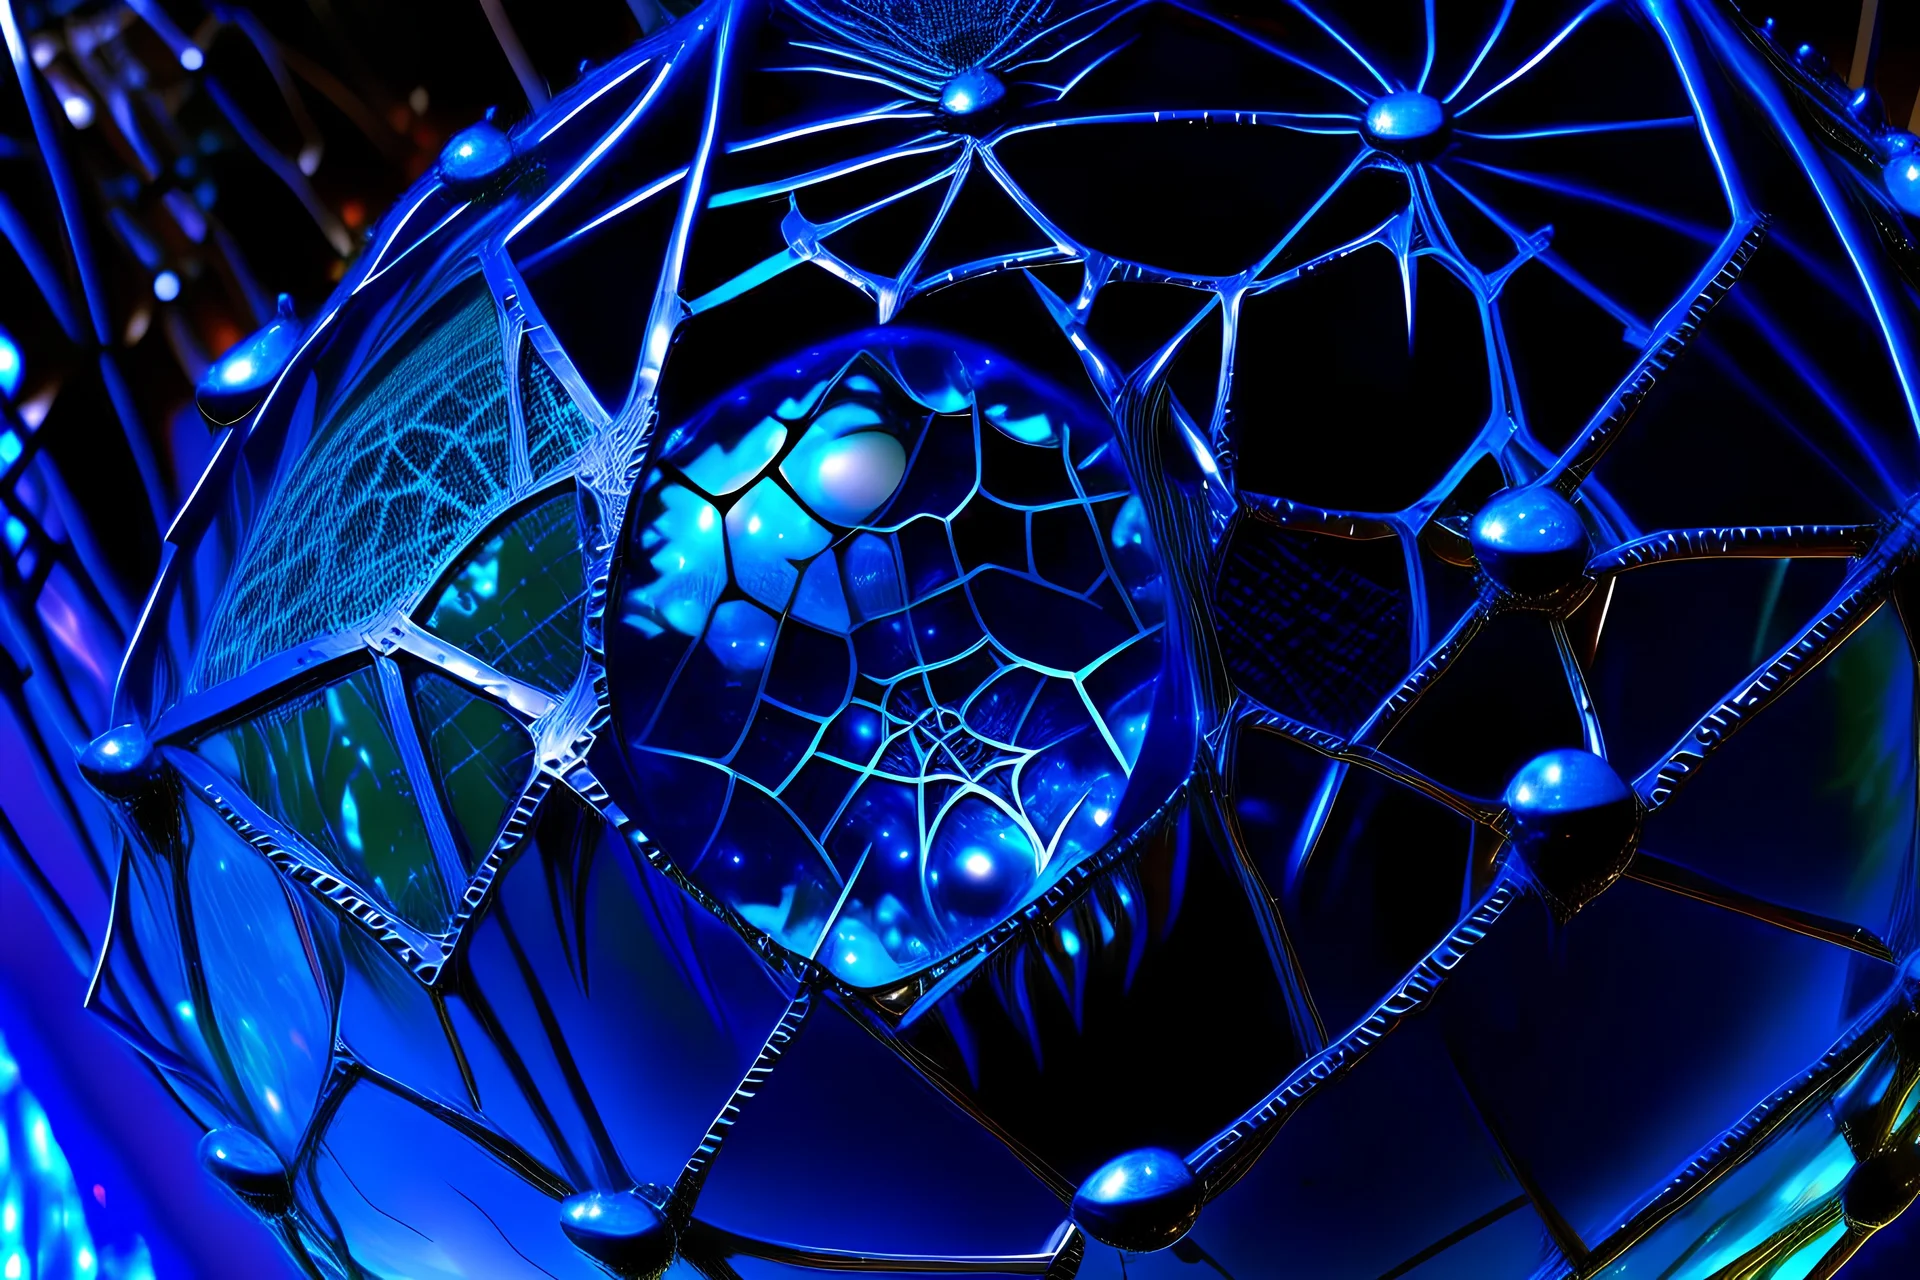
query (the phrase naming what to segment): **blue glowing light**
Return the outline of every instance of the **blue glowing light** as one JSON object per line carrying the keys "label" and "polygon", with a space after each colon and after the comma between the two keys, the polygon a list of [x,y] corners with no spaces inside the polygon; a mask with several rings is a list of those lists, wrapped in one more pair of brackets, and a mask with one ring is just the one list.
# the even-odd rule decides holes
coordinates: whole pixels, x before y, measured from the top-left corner
{"label": "blue glowing light", "polygon": [[980,68],[969,68],[951,77],[941,88],[939,100],[942,110],[954,116],[967,116],[990,108],[1002,99],[1006,91],[1003,82],[993,72]]}
{"label": "blue glowing light", "polygon": [[1920,216],[1920,153],[1909,151],[1896,155],[1883,169],[1884,183],[1895,203],[1908,214]]}
{"label": "blue glowing light", "polygon": [[454,133],[441,152],[438,161],[439,172],[448,183],[457,186],[467,186],[482,183],[501,173],[514,158],[511,139],[493,123],[489,111],[488,118]]}
{"label": "blue glowing light", "polygon": [[179,276],[171,270],[162,270],[154,276],[152,283],[152,291],[156,299],[163,302],[170,302],[176,299],[181,291],[181,282]]}
{"label": "blue glowing light", "polygon": [[239,342],[211,364],[196,386],[196,403],[209,421],[219,426],[236,422],[257,406],[296,352],[303,334],[289,295],[281,294],[278,299],[275,315],[265,325]]}
{"label": "blue glowing light", "polygon": [[1590,538],[1576,508],[1556,491],[1543,485],[1500,491],[1473,517],[1468,536],[1482,568],[1497,582],[1513,591],[1530,592],[1549,590],[1576,579],[1587,561]]}
{"label": "blue glowing light", "polygon": [[1073,1219],[1095,1239],[1116,1248],[1137,1251],[1161,1249],[1184,1237],[1199,1215],[1205,1191],[1180,1155],[1161,1148],[1145,1148],[1122,1154],[1096,1169],[1077,1190],[1072,1203]]}
{"label": "blue glowing light", "polygon": [[0,329],[0,394],[10,399],[17,393],[24,371],[22,355],[14,339],[4,329]]}
{"label": "blue glowing light", "polygon": [[1381,96],[1368,105],[1364,118],[1366,131],[1378,143],[1384,145],[1412,143],[1429,139],[1438,133],[1447,122],[1446,108],[1436,99],[1422,92],[1406,90]]}

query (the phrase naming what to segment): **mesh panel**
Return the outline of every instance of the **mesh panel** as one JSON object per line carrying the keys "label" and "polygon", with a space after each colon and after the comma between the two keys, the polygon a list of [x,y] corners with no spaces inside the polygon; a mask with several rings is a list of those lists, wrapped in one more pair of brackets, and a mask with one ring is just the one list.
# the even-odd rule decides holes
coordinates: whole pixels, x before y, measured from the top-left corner
{"label": "mesh panel", "polygon": [[481,282],[463,284],[402,338],[357,396],[319,432],[263,515],[216,619],[199,662],[198,684],[205,688],[298,644],[350,627],[398,604],[427,585],[449,552],[472,534],[507,487],[510,423],[494,305]]}
{"label": "mesh panel", "polygon": [[567,463],[592,437],[594,426],[528,344],[523,344],[521,353],[522,401],[525,418],[531,469],[536,479],[543,479]]}

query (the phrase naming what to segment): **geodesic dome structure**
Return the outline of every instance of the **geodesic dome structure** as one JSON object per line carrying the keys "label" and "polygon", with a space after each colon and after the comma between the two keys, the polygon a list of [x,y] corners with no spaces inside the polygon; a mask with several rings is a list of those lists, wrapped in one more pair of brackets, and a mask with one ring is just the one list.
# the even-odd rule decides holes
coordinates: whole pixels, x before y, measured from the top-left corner
{"label": "geodesic dome structure", "polygon": [[1828,1275],[1920,1191],[1909,566],[1915,539],[1915,143],[1762,24],[1708,1],[1229,11],[1176,4],[951,4],[711,3],[512,127],[477,123],[401,201],[320,315],[282,315],[208,371],[199,405],[221,432],[211,467],[173,526],[106,733],[81,762],[124,834],[112,920],[90,1001],[157,1063],[210,1131],[203,1157],[316,1274],[1025,1274]]}

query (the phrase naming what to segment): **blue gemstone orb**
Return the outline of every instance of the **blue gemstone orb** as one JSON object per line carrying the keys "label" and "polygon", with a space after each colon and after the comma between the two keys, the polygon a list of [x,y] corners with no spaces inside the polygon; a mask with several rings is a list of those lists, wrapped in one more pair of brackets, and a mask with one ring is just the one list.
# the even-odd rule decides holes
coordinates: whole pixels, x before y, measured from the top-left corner
{"label": "blue gemstone orb", "polygon": [[439,173],[448,184],[457,187],[473,186],[488,181],[503,171],[513,157],[512,145],[507,135],[494,124],[490,117],[455,133],[442,150],[438,162]]}
{"label": "blue gemstone orb", "polygon": [[1530,878],[1548,899],[1549,905],[1562,920],[1568,919],[1619,877],[1630,861],[1640,820],[1636,796],[1606,760],[1585,750],[1568,748],[1546,752],[1529,761],[1513,776],[1503,796],[1512,824],[1512,840]]}
{"label": "blue gemstone orb", "polygon": [[1896,205],[1910,215],[1920,215],[1920,153],[1910,149],[1896,155],[1883,171],[1884,182]]}
{"label": "blue gemstone orb", "polygon": [[1481,567],[1498,586],[1525,596],[1550,593],[1579,579],[1590,555],[1590,538],[1579,515],[1570,502],[1551,488],[1532,486],[1501,491],[1492,497],[1473,519],[1468,535]]}
{"label": "blue gemstone orb", "polygon": [[123,797],[138,791],[154,774],[158,766],[158,759],[145,735],[136,726],[124,725],[107,731],[96,738],[82,751],[78,763],[81,773],[95,789],[108,796]]}
{"label": "blue gemstone orb", "polygon": [[1161,1148],[1142,1148],[1116,1157],[1093,1172],[1075,1193],[1071,1209],[1073,1219],[1091,1238],[1116,1249],[1132,1252],[1154,1251],[1173,1245],[1189,1232],[1203,1207],[1204,1188],[1178,1154]]}
{"label": "blue gemstone orb", "polygon": [[954,807],[936,835],[927,872],[929,894],[936,909],[949,923],[963,926],[966,922],[995,921],[1019,904],[1035,882],[1036,851],[1019,826],[982,797],[970,796]]}
{"label": "blue gemstone orb", "polygon": [[674,1232],[662,1211],[639,1193],[631,1191],[618,1193],[587,1192],[568,1197],[560,1206],[561,1229],[577,1248],[621,1277],[655,1278],[664,1272],[675,1256]]}
{"label": "blue gemstone orb", "polygon": [[1005,88],[1001,80],[991,72],[981,68],[969,68],[953,76],[942,86],[939,101],[941,109],[949,115],[958,116],[972,115],[990,108],[1004,96]]}
{"label": "blue gemstone orb", "polygon": [[197,1155],[203,1168],[225,1187],[258,1212],[271,1214],[284,1212],[290,1201],[290,1185],[286,1169],[276,1152],[254,1135],[236,1127],[221,1127],[208,1132],[199,1143]]}
{"label": "blue gemstone orb", "polygon": [[1392,93],[1376,99],[1366,109],[1364,120],[1366,135],[1376,146],[1393,149],[1431,141],[1439,135],[1447,123],[1445,108],[1438,100],[1424,93],[1409,90]]}
{"label": "blue gemstone orb", "polygon": [[259,404],[299,348],[303,332],[288,294],[279,296],[276,314],[268,323],[232,347],[206,370],[196,388],[196,403],[203,415],[214,425],[225,426],[241,420]]}

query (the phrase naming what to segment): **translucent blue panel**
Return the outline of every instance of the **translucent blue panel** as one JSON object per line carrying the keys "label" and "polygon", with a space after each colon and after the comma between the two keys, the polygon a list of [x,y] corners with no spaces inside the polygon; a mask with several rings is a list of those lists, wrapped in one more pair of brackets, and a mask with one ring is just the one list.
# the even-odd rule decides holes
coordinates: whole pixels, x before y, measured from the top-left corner
{"label": "translucent blue panel", "polygon": [[[1157,563],[1105,414],[979,348],[902,330],[838,343],[735,389],[665,438],[662,470],[644,483],[619,582],[624,614],[610,641],[615,703],[643,804],[637,819],[684,870],[789,949],[808,955],[834,922],[820,956],[850,983],[879,987],[982,934],[1115,836],[1127,782],[1146,740],[1161,663]],[[725,526],[726,561],[712,548],[714,523]],[[701,647],[685,646],[707,613]]]}
{"label": "translucent blue panel", "polygon": [[498,706],[477,697],[446,678],[423,672],[414,683],[414,696],[428,758],[440,780],[451,814],[463,837],[469,873],[490,850],[507,817],[531,779],[533,764],[533,743],[522,724]]}
{"label": "translucent blue panel", "polygon": [[[354,1058],[446,1105],[465,1110],[473,1108],[459,1065],[435,1007],[435,999],[412,974],[385,952],[358,926],[345,922],[319,932],[339,953],[340,981],[338,1036]],[[490,1116],[510,1133],[513,1127]]]}
{"label": "translucent blue panel", "polygon": [[574,679],[580,664],[584,571],[576,502],[570,492],[542,503],[492,536],[466,559],[435,601],[425,623],[430,630],[506,673],[549,689],[564,690]]}
{"label": "translucent blue panel", "polygon": [[206,804],[190,801],[186,809],[193,836],[187,871],[199,960],[225,1055],[232,1064],[260,1135],[290,1159],[298,1148],[329,1065],[333,1023],[331,1006],[306,944],[283,878]]}
{"label": "translucent blue panel", "polygon": [[[1545,1191],[1582,1237],[1598,1239],[1618,1224],[1643,1193],[1821,1055],[1850,1021],[1851,952],[1630,881],[1621,881],[1580,912],[1573,927],[1553,938],[1544,908],[1529,900],[1515,904],[1444,989],[1439,1002],[1457,1050],[1517,1153],[1528,1162]],[[1641,1034],[1627,1039],[1580,1011],[1595,1008],[1627,1010]],[[1649,1036],[1663,1047],[1653,1068],[1639,1050]],[[1890,965],[1862,974],[1886,983]],[[1861,985],[1875,996],[1885,988],[1869,981]]]}
{"label": "translucent blue panel", "polygon": [[558,1147],[556,1168],[578,1168],[596,1187],[621,1189],[636,1182],[670,1183],[754,1057],[787,1000],[737,936],[636,860],[599,818],[558,797],[549,797],[533,841],[505,873],[471,939],[471,986],[455,1023],[478,1078],[483,1114],[502,1117],[519,1137],[528,1107]]}
{"label": "translucent blue panel", "polygon": [[592,436],[595,427],[529,342],[523,342],[521,361],[521,398],[531,473],[538,482],[568,464]]}
{"label": "translucent blue panel", "polygon": [[962,1113],[838,1009],[819,1003],[752,1104],[751,1119],[737,1126],[714,1165],[699,1205],[702,1219],[729,1230],[791,1243],[874,1252],[1001,1255],[1039,1252],[1065,1215],[1061,1203],[999,1142]]}
{"label": "translucent blue panel", "polygon": [[[1913,662],[1897,615],[1885,608],[1808,678],[1728,744],[1721,760],[1648,821],[1644,837],[1648,849],[1762,898],[1886,933],[1895,923],[1895,904],[1911,867],[1915,829]],[[1752,803],[1756,793],[1766,795],[1765,805]],[[1895,937],[1896,951],[1910,940]]]}
{"label": "translucent blue panel", "polygon": [[[116,881],[112,926],[102,947],[98,981],[90,994],[89,1005],[110,1017],[122,1033],[136,1037],[146,1051],[171,1060],[167,1065],[194,1072],[199,1090],[213,1092],[222,1078],[207,1044],[201,1021],[208,1016],[189,983],[176,910],[178,885],[174,865],[144,849],[134,847],[122,860]],[[202,1117],[210,1126],[220,1122],[210,1108]],[[188,1102],[200,1101],[189,1093]]]}
{"label": "translucent blue panel", "polygon": [[309,1175],[311,1187],[344,1237],[353,1264],[369,1274],[423,1280],[486,1277],[596,1280],[604,1274],[562,1235],[557,1203],[438,1119],[375,1085],[357,1084],[333,1116]]}
{"label": "translucent blue panel", "polygon": [[[1424,1018],[1405,1023],[1345,1078],[1300,1109],[1249,1173],[1206,1208],[1197,1228],[1197,1240],[1231,1275],[1257,1275],[1275,1240],[1284,1239],[1302,1274],[1377,1277],[1522,1194],[1449,1064],[1443,1030]],[[1324,1232],[1316,1224],[1376,1213],[1366,1231]]]}
{"label": "translucent blue panel", "polygon": [[430,932],[444,927],[457,886],[445,885],[428,841],[412,784],[386,721],[372,672],[364,671],[204,738],[195,748],[274,818],[311,843],[386,908]]}
{"label": "translucent blue panel", "polygon": [[198,678],[202,687],[229,678],[267,656],[364,620],[427,587],[447,554],[476,531],[507,486],[510,426],[507,376],[493,300],[478,278],[456,288],[375,358],[351,395],[317,430],[261,516],[199,655]]}

